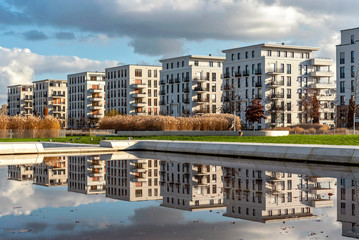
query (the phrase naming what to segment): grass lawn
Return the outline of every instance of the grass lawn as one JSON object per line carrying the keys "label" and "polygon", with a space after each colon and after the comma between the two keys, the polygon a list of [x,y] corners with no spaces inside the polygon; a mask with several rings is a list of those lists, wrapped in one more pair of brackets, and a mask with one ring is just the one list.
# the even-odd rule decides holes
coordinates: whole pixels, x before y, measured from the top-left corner
{"label": "grass lawn", "polygon": [[[219,136],[162,136],[140,137],[133,137],[133,140],[167,140],[190,141],[199,141],[222,142],[236,142],[269,143],[277,143],[300,144],[313,144],[336,145],[359,145],[359,135],[353,136],[355,135],[289,135],[291,136],[275,137],[257,137]],[[72,142],[71,139],[76,143],[97,144],[104,138],[103,136],[99,137],[83,136],[72,136],[64,138],[54,138],[51,140],[58,142]],[[30,139],[0,139],[0,142],[28,142],[45,141],[49,141],[49,138],[43,139]],[[124,140],[129,139],[126,137],[108,137],[109,140]]]}

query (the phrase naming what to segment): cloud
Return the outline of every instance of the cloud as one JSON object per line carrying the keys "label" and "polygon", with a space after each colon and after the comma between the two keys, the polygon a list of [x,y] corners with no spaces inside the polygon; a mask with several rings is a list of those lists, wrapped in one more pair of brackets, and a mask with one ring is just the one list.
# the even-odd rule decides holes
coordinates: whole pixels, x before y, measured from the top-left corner
{"label": "cloud", "polygon": [[45,33],[35,30],[29,30],[31,31],[27,31],[23,33],[23,37],[24,36],[26,40],[35,41],[45,40],[49,38],[48,37]]}
{"label": "cloud", "polygon": [[[64,74],[64,79],[66,79],[66,74],[84,71],[104,71],[105,68],[120,65],[120,62],[116,61],[100,61],[77,57],[78,56],[46,56],[34,53],[29,49],[14,48],[12,49],[0,47],[0,84],[7,86],[17,84],[30,84],[38,74]],[[7,88],[0,88],[0,101],[6,98]]]}
{"label": "cloud", "polygon": [[[319,0],[314,2],[309,0],[201,0],[190,1],[172,0],[138,0],[134,1],[120,0],[80,0],[74,1],[52,0],[39,0],[35,1],[19,0],[15,1],[5,0],[10,7],[0,10],[9,18],[5,19],[0,18],[0,24],[26,25],[49,26],[61,29],[76,29],[80,32],[103,34],[110,38],[119,37],[130,37],[130,44],[136,53],[152,56],[171,55],[186,52],[184,45],[186,41],[199,41],[207,39],[247,42],[288,41],[295,44],[304,42],[304,45],[318,45],[322,39],[330,37],[341,29],[351,25],[357,25],[357,15],[355,11],[359,6],[359,2],[353,2],[352,0],[332,1]],[[25,17],[17,18],[20,11]],[[52,12],[48,15],[42,14],[44,12]],[[337,11],[340,7],[341,11]]]}
{"label": "cloud", "polygon": [[55,34],[55,38],[61,40],[71,40],[75,39],[75,34],[71,32],[58,32]]}

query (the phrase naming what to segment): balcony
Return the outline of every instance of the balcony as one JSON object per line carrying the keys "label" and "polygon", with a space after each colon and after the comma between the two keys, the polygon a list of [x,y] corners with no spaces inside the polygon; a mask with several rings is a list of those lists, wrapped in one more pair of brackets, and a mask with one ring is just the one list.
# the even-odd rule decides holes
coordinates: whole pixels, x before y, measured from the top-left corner
{"label": "balcony", "polygon": [[148,87],[146,86],[148,85],[144,84],[140,83],[142,84],[132,84],[131,87],[137,89],[135,88],[142,89]]}
{"label": "balcony", "polygon": [[230,78],[230,72],[229,74],[228,72],[224,74],[223,77],[226,78]]}
{"label": "balcony", "polygon": [[133,178],[131,180],[134,182],[147,182],[147,178],[143,176],[133,176]]}
{"label": "balcony", "polygon": [[92,110],[100,110],[104,107],[102,105],[94,106],[90,105],[92,106],[89,106],[89,109]]}
{"label": "balcony", "polygon": [[319,95],[318,98],[319,101],[331,101],[335,100],[335,95],[333,94],[330,94],[326,95]]}
{"label": "balcony", "polygon": [[241,77],[241,72],[235,72],[235,77]]}
{"label": "balcony", "polygon": [[189,93],[190,91],[191,90],[187,87],[183,89],[184,94],[185,93]]}
{"label": "balcony", "polygon": [[255,87],[262,87],[262,83],[261,82],[257,82],[256,84],[255,82]]}
{"label": "balcony", "polygon": [[132,93],[130,96],[134,98],[146,98],[147,96],[147,94],[145,93]]}
{"label": "balcony", "polygon": [[284,73],[284,69],[274,69],[270,68],[272,69],[267,69],[267,74],[271,75],[275,75],[282,74]]}
{"label": "balcony", "polygon": [[91,102],[99,102],[103,101],[103,98],[101,97],[90,97],[88,100]]}
{"label": "balcony", "polygon": [[334,77],[334,73],[331,71],[323,71],[325,70],[321,71],[320,70],[318,71],[314,71],[309,73],[310,76],[313,77]]}
{"label": "balcony", "polygon": [[256,69],[255,72],[256,75],[261,75],[262,74],[262,70],[260,69]]}
{"label": "balcony", "polygon": [[101,113],[97,114],[89,114],[88,117],[91,118],[103,118],[104,116],[104,114],[99,114]]}
{"label": "balcony", "polygon": [[183,102],[185,104],[189,104],[190,103],[189,99],[184,99]]}
{"label": "balcony", "polygon": [[104,92],[104,89],[103,88],[93,89],[92,88],[88,90],[90,91],[88,92],[93,93],[99,93]]}
{"label": "balcony", "polygon": [[146,107],[147,105],[147,103],[143,102],[135,102],[131,103],[132,106],[137,107]]}
{"label": "balcony", "polygon": [[284,107],[282,106],[271,106],[270,111],[284,111]]}
{"label": "balcony", "polygon": [[209,102],[209,98],[204,98],[206,99],[198,98],[200,99],[195,99],[192,101],[196,104],[201,104],[208,103]]}
{"label": "balcony", "polygon": [[65,98],[65,94],[52,94],[52,98]]}
{"label": "balcony", "polygon": [[174,83],[174,79],[172,78],[171,78],[168,80],[169,84],[173,84]]}
{"label": "balcony", "polygon": [[182,80],[185,82],[189,82],[189,77],[186,77]]}
{"label": "balcony", "polygon": [[275,88],[284,86],[284,81],[272,81],[267,84],[269,88]]}
{"label": "balcony", "polygon": [[175,83],[180,83],[180,81],[181,83],[180,78],[175,78]]}
{"label": "balcony", "polygon": [[165,91],[163,90],[161,90],[159,94],[160,95],[165,95]]}
{"label": "balcony", "polygon": [[312,202],[312,207],[316,208],[323,207],[330,207],[334,206],[334,201],[330,199],[313,199]]}
{"label": "balcony", "polygon": [[193,91],[200,93],[201,92],[206,92],[210,90],[208,88],[196,87],[195,87]]}
{"label": "balcony", "polygon": [[284,98],[284,94],[281,94],[278,93],[269,95],[271,97],[269,98],[276,99],[280,99]]}
{"label": "balcony", "polygon": [[328,193],[334,194],[334,189],[332,188],[314,188],[310,191],[314,194],[330,194]]}
{"label": "balcony", "polygon": [[336,87],[334,82],[330,83],[326,82],[320,82],[316,83],[310,84],[310,88],[323,89],[335,89],[335,87]]}
{"label": "balcony", "polygon": [[166,81],[165,80],[161,80],[160,83],[160,85],[165,85],[166,83]]}
{"label": "balcony", "polygon": [[331,59],[327,58],[314,58],[312,59],[311,60],[311,65],[318,66],[330,66],[334,63],[333,62]]}
{"label": "balcony", "polygon": [[243,71],[243,76],[249,76],[250,74],[250,72],[248,71]]}
{"label": "balcony", "polygon": [[160,103],[160,105],[166,105],[166,101],[165,100],[161,100]]}

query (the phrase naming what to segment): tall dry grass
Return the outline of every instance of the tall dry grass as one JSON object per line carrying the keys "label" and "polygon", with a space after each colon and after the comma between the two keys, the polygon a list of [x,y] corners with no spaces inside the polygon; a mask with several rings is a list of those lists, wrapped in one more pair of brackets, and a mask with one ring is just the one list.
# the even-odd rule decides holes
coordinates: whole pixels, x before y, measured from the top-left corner
{"label": "tall dry grass", "polygon": [[26,117],[22,116],[12,116],[0,115],[0,138],[6,138],[11,129],[13,138],[31,138],[42,137],[46,138],[49,137],[53,138],[58,136],[58,132],[61,128],[60,124],[58,120],[52,116],[48,116],[44,118],[37,117],[33,116]]}
{"label": "tall dry grass", "polygon": [[[224,131],[233,129],[233,115],[229,114],[205,114],[200,116],[199,115],[192,117],[177,117],[177,118],[170,116],[137,116],[127,115],[109,116],[102,119],[99,123],[99,129],[114,129],[118,131]],[[236,129],[240,129],[241,126],[239,117],[236,117]]]}

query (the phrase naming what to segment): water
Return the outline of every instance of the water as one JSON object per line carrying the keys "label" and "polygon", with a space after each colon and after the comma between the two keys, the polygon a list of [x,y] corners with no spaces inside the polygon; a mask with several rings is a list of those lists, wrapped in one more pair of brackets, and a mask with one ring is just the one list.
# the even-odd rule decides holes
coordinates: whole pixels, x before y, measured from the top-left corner
{"label": "water", "polygon": [[18,156],[0,159],[0,239],[249,239],[348,239],[359,238],[358,176],[359,168],[352,167],[288,162],[282,162],[202,156],[145,152],[117,152],[112,154],[84,156]]}

